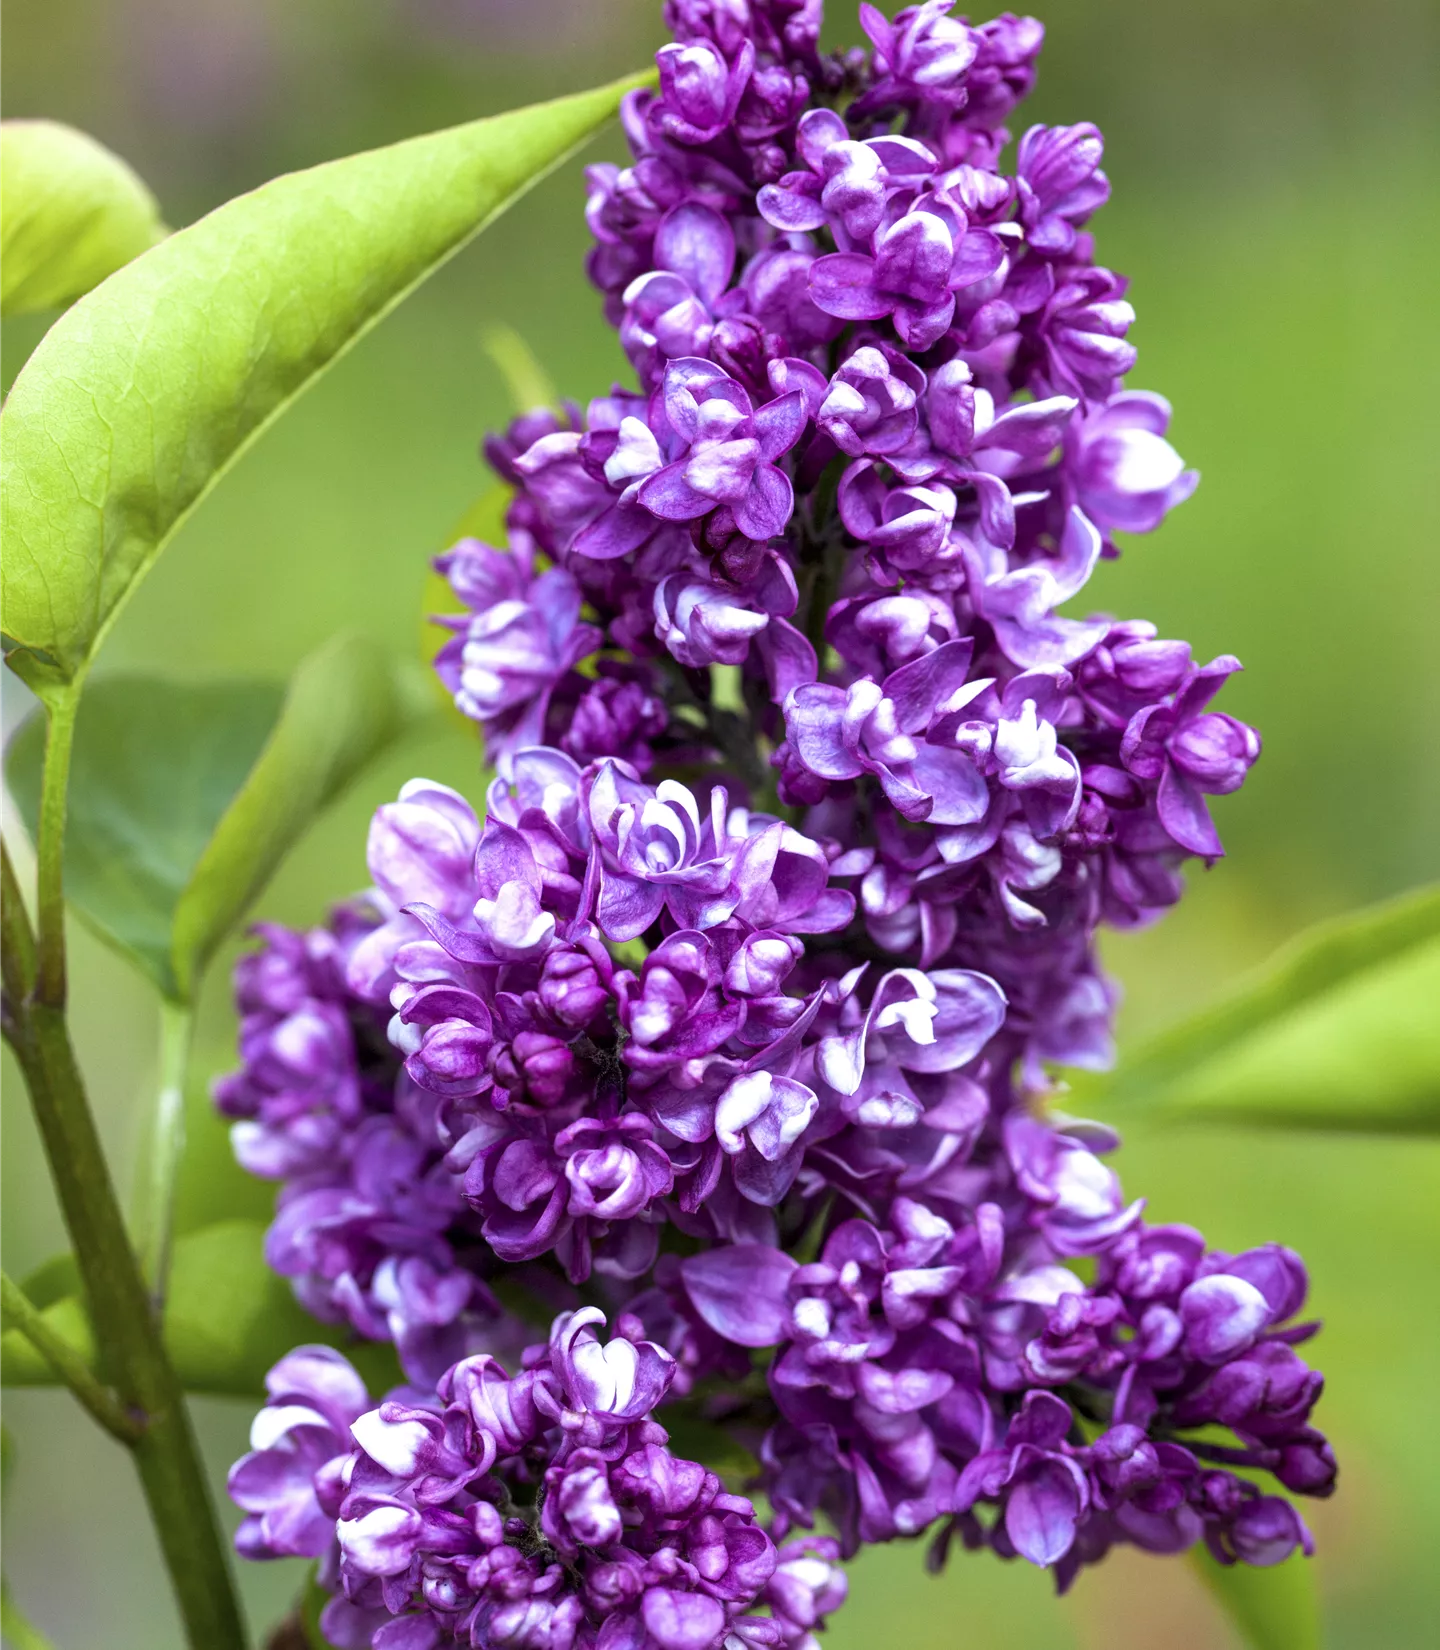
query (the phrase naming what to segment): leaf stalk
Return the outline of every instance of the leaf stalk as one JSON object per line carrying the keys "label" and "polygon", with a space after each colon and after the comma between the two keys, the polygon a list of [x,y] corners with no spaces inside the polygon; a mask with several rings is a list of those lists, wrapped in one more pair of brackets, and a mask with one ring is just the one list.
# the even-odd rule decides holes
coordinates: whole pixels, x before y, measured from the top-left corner
{"label": "leaf stalk", "polygon": [[66,998],[65,915],[63,887],[63,860],[69,773],[79,695],[78,684],[70,683],[63,691],[46,697],[46,743],[36,847],[37,859],[37,956],[36,1001],[54,1009],[63,1009]]}
{"label": "leaf stalk", "polygon": [[112,1391],[101,1383],[78,1350],[54,1330],[18,1284],[6,1273],[0,1270],[0,1313],[7,1327],[17,1329],[47,1362],[58,1378],[102,1427],[123,1443],[134,1444],[143,1432],[143,1423],[125,1410]]}

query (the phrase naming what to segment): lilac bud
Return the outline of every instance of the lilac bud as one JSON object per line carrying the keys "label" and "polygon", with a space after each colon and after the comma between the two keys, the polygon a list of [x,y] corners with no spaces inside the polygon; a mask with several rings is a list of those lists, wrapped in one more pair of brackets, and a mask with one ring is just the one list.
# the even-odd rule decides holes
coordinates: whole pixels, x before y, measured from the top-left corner
{"label": "lilac bud", "polygon": [[1180,1296],[1179,1309],[1185,1332],[1186,1350],[1206,1363],[1220,1363],[1251,1344],[1269,1321],[1270,1311],[1264,1295],[1252,1284],[1241,1278],[1224,1274],[1212,1274],[1189,1285]]}
{"label": "lilac bud", "polygon": [[884,454],[902,449],[913,437],[918,423],[917,404],[925,388],[925,374],[897,352],[882,346],[865,345],[851,354],[834,375],[816,417],[819,426],[843,452],[853,457],[866,453]]}
{"label": "lilac bud", "polygon": [[546,955],[537,990],[539,999],[549,1013],[567,1027],[577,1030],[589,1027],[611,999],[608,969],[587,950],[557,947]]}
{"label": "lilac bud", "polygon": [[496,1045],[489,1055],[489,1068],[497,1090],[504,1090],[511,1104],[526,1101],[541,1107],[553,1106],[563,1097],[577,1069],[577,1061],[569,1045],[559,1039],[540,1032],[522,1031],[511,1042]]}
{"label": "lilac bud", "polygon": [[803,954],[803,944],[795,936],[762,931],[748,936],[727,966],[724,981],[727,990],[740,996],[762,997],[776,994]]}
{"label": "lilac bud", "polygon": [[1263,1496],[1245,1503],[1227,1532],[1237,1558],[1254,1566],[1266,1567],[1283,1562],[1300,1546],[1308,1555],[1312,1546],[1308,1530],[1291,1504],[1279,1497]]}

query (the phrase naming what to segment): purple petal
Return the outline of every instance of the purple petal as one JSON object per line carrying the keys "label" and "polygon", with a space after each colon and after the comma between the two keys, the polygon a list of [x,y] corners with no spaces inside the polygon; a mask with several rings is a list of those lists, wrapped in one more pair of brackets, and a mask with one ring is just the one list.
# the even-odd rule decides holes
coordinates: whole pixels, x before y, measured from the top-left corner
{"label": "purple petal", "polygon": [[856,778],[865,770],[843,742],[843,721],[847,697],[842,689],[823,684],[812,684],[795,690],[786,701],[785,710],[787,734],[801,761],[811,772],[827,779],[840,780]]}
{"label": "purple petal", "polygon": [[773,617],[765,630],[760,633],[756,644],[766,672],[772,700],[782,705],[795,689],[815,682],[818,672],[818,663],[814,648],[805,636],[786,619]]}
{"label": "purple petal", "polygon": [[1063,1557],[1073,1542],[1077,1519],[1082,1508],[1082,1493],[1067,1463],[1052,1459],[1037,1464],[1011,1491],[1005,1509],[1005,1529],[1018,1553],[1037,1566],[1048,1567]]}
{"label": "purple petal", "polygon": [[681,462],[666,466],[643,482],[637,495],[639,502],[653,515],[669,521],[691,520],[703,515],[715,508],[716,500],[692,486],[685,478],[686,464]]}
{"label": "purple petal", "polygon": [[727,221],[711,208],[695,202],[688,202],[674,208],[662,219],[655,236],[654,257],[656,267],[682,275],[697,294],[711,306],[729,284],[735,263],[734,235]]}
{"label": "purple petal", "polygon": [[751,421],[753,432],[760,444],[761,456],[772,464],[799,440],[808,420],[803,389],[796,387],[756,410]]}
{"label": "purple petal", "polygon": [[798,152],[817,173],[821,170],[826,153],[837,143],[848,141],[851,135],[843,118],[833,110],[821,108],[808,110],[798,121],[796,137]]}
{"label": "purple petal", "polygon": [[720,1603],[707,1595],[652,1587],[644,1593],[642,1614],[646,1630],[661,1650],[714,1650],[725,1628],[726,1618],[724,1609]]}
{"label": "purple petal", "polygon": [[708,1250],[686,1258],[681,1264],[681,1275],[693,1305],[712,1330],[738,1345],[759,1349],[773,1345],[787,1336],[789,1317],[787,1290],[797,1263],[780,1250],[757,1244],[740,1244]]}
{"label": "purple petal", "polygon": [[990,791],[984,778],[965,752],[922,742],[908,768],[909,779],[914,788],[931,799],[929,810],[924,816],[931,824],[947,826],[971,826],[986,817],[990,805]]}
{"label": "purple petal", "polygon": [[749,489],[734,509],[736,524],[747,537],[762,543],[780,534],[789,520],[794,508],[793,487],[784,472],[772,464],[762,464],[754,472]]}
{"label": "purple petal", "polygon": [[971,231],[966,234],[956,252],[949,271],[949,282],[953,287],[962,288],[989,277],[999,270],[1006,256],[1004,244],[996,235],[987,230]]}
{"label": "purple petal", "polygon": [[1270,1320],[1270,1308],[1265,1296],[1254,1284],[1230,1274],[1216,1273],[1191,1283],[1180,1296],[1179,1311],[1185,1330],[1185,1349],[1203,1362],[1218,1363],[1233,1357],[1251,1345]]}
{"label": "purple petal", "polygon": [[892,312],[895,300],[880,293],[874,283],[874,259],[860,253],[836,253],[817,258],[809,270],[809,291],[813,302],[824,312],[845,319],[881,319]]}
{"label": "purple petal", "polygon": [[572,552],[592,560],[615,560],[637,550],[656,531],[653,515],[634,501],[619,500],[580,531],[569,546]]}
{"label": "purple petal", "polygon": [[941,300],[945,294],[955,250],[950,230],[942,219],[931,211],[908,213],[881,236],[874,261],[873,282],[876,289],[928,306]]}
{"label": "purple petal", "polygon": [[937,342],[949,328],[954,315],[955,301],[953,295],[948,293],[932,303],[918,303],[899,299],[894,310],[894,323],[898,335],[907,348],[916,352],[924,351]]}
{"label": "purple petal", "polygon": [[883,683],[884,696],[894,702],[897,725],[904,731],[917,732],[929,725],[941,697],[953,691],[965,683],[974,647],[973,639],[967,637],[947,642],[918,659],[894,671]]}
{"label": "purple petal", "polygon": [[[760,214],[767,222],[783,232],[809,232],[825,228],[829,216],[819,198],[816,180],[805,174],[790,174],[779,183],[764,186],[757,195],[756,204]],[[798,181],[790,184],[792,176]]]}
{"label": "purple petal", "polygon": [[665,889],[660,885],[604,869],[596,919],[607,939],[620,943],[637,938],[655,921],[664,905]]}
{"label": "purple petal", "polygon": [[937,1014],[933,1023],[934,1041],[927,1044],[913,1044],[905,1050],[902,1062],[907,1070],[924,1073],[950,1071],[966,1064],[979,1053],[1004,1024],[1007,1006],[1006,996],[997,983],[987,975],[967,970],[938,970],[928,976],[936,991]]}
{"label": "purple petal", "polygon": [[782,396],[792,391],[799,391],[802,395],[806,416],[813,419],[828,390],[828,378],[810,363],[795,357],[785,357],[769,361],[767,372],[770,387],[776,396]]}
{"label": "purple petal", "polygon": [[1209,813],[1205,797],[1188,777],[1167,762],[1158,790],[1157,805],[1160,820],[1166,831],[1176,842],[1193,853],[1209,858],[1223,857],[1223,845]]}

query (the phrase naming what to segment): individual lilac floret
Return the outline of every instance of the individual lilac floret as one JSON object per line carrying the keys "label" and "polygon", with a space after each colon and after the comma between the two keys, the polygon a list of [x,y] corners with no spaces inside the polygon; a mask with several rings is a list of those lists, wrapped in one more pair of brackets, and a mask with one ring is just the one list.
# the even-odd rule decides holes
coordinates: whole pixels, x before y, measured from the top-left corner
{"label": "individual lilac floret", "polygon": [[1239,788],[1261,751],[1259,734],[1229,715],[1207,711],[1205,707],[1231,674],[1241,667],[1233,657],[1223,656],[1195,672],[1173,701],[1145,708],[1135,714],[1125,732],[1120,754],[1126,768],[1144,780],[1159,782],[1157,801],[1160,823],[1180,846],[1210,859],[1224,852],[1203,797],[1209,794],[1228,794]]}
{"label": "individual lilac floret", "polygon": [[546,713],[552,692],[568,671],[602,643],[602,632],[578,619],[583,597],[573,577],[556,567],[533,577],[519,557],[472,540],[464,540],[435,563],[472,614],[468,620],[447,621],[458,633],[437,657],[436,668],[463,713],[482,723],[492,758],[503,764],[511,750],[543,742]]}
{"label": "individual lilac floret", "polygon": [[1064,466],[1079,506],[1101,531],[1149,532],[1158,526],[1168,512],[1191,496],[1199,482],[1198,472],[1188,470],[1165,438],[1171,415],[1170,405],[1162,397],[1143,391],[1126,391],[1112,397],[1104,408],[1073,425]]}

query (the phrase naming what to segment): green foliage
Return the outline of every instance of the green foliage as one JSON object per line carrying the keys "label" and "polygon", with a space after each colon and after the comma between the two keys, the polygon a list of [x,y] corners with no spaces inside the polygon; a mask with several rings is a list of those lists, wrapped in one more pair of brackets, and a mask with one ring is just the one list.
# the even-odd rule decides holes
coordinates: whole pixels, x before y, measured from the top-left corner
{"label": "green foliage", "polygon": [[[78,722],[69,793],[65,877],[68,900],[99,936],[125,956],[167,996],[179,995],[172,948],[175,918],[184,892],[211,838],[271,734],[284,696],[281,685],[255,682],[182,684],[144,677],[114,677],[97,681],[86,697]],[[45,731],[43,714],[37,713],[17,732],[7,757],[6,777],[33,840],[38,819]]]}
{"label": "green foliage", "polygon": [[257,1221],[223,1221],[188,1234],[176,1241],[165,1321],[166,1346],[187,1391],[247,1397],[262,1395],[264,1375],[277,1360],[299,1344],[321,1342],[342,1347],[375,1392],[397,1384],[401,1377],[389,1344],[348,1344],[348,1336],[316,1321],[295,1300],[289,1284],[266,1266],[263,1251],[264,1229]]}
{"label": "green foliage", "polygon": [[[142,677],[101,678],[87,694],[77,726],[66,837],[66,892],[72,904],[98,934],[129,960],[171,1001],[190,1002],[205,965],[312,819],[404,728],[410,715],[402,686],[381,650],[361,638],[339,638],[302,663],[286,692],[276,684],[249,682],[183,684]],[[38,815],[44,738],[43,717],[36,715],[15,735],[7,763],[7,779],[33,837]]]}
{"label": "green foliage", "polygon": [[[402,1379],[390,1345],[352,1342],[344,1330],[317,1322],[298,1305],[287,1281],[269,1269],[264,1260],[264,1225],[259,1221],[236,1219],[213,1222],[176,1239],[164,1323],[165,1344],[186,1391],[219,1396],[261,1397],[266,1370],[298,1344],[319,1342],[344,1349],[376,1394],[396,1384]],[[17,1330],[0,1336],[0,1376],[6,1386],[49,1386],[57,1383],[52,1370]],[[93,1365],[96,1348],[88,1318],[77,1295],[69,1294],[43,1307],[44,1320]],[[46,1264],[40,1274],[62,1275],[73,1263],[67,1255]]]}
{"label": "green foliage", "polygon": [[1215,1004],[1166,1032],[1125,1061],[1113,1078],[1080,1086],[1085,1102],[1142,1107],[1177,1117],[1333,1129],[1435,1133],[1440,1124],[1440,886],[1433,886],[1311,929],[1282,950],[1266,968]]}
{"label": "green foliage", "polygon": [[1314,1562],[1298,1554],[1276,1566],[1261,1569],[1239,1563],[1226,1567],[1216,1562],[1202,1544],[1191,1550],[1191,1562],[1220,1603],[1250,1650],[1321,1650],[1320,1609]]}
{"label": "green foliage", "polygon": [[[225,1050],[193,1059],[185,1087],[183,1153],[177,1170],[173,1198],[172,1223],[174,1232],[182,1235],[217,1222],[238,1219],[268,1224],[274,1213],[276,1184],[246,1172],[235,1159],[226,1120],[217,1113],[210,1093],[213,1077],[234,1069],[237,1059],[233,1040]],[[27,1284],[31,1299],[40,1302]]]}
{"label": "green foliage", "polygon": [[371,642],[355,637],[337,639],[303,662],[292,678],[278,722],[244,784],[226,810],[185,887],[174,913],[173,968],[182,999],[193,994],[200,972],[309,824],[413,719],[402,682],[383,653]]}
{"label": "green foliage", "polygon": [[175,531],[238,456],[315,378],[459,248],[609,118],[633,80],[421,137],[282,177],[221,207],[136,260],[59,320],[21,371],[4,410],[4,473],[0,523],[6,543],[4,602],[12,662],[37,691],[52,692],[83,672],[121,608]]}
{"label": "green foliage", "polygon": [[67,125],[47,120],[14,120],[0,124],[0,314],[13,315],[72,303],[166,235],[155,201],[147,186],[124,161],[90,136]]}

